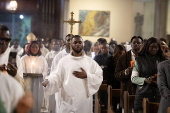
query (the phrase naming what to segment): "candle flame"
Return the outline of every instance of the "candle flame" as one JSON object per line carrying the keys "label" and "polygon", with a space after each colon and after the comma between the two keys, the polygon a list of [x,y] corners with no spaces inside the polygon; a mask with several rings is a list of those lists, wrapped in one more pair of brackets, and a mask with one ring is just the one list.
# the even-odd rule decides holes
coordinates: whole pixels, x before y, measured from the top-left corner
{"label": "candle flame", "polygon": [[32,61],[31,65],[35,65],[34,61]]}

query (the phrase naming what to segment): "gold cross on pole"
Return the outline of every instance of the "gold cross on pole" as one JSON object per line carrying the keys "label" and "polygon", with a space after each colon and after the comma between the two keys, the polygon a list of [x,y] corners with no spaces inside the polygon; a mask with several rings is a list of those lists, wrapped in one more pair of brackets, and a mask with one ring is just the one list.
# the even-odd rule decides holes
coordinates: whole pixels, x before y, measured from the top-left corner
{"label": "gold cross on pole", "polygon": [[75,19],[73,19],[73,14],[75,13],[71,12],[70,15],[71,13],[71,19],[70,19],[67,21],[63,21],[63,23],[67,22],[68,23],[71,25],[70,32],[71,36],[72,35],[73,25],[76,23],[82,23],[80,19],[80,21],[75,21]]}

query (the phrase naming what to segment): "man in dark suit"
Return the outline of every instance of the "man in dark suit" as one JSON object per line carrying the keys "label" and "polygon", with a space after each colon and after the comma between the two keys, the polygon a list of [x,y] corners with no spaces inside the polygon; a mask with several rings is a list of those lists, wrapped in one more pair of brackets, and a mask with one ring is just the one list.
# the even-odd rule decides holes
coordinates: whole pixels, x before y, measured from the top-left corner
{"label": "man in dark suit", "polygon": [[160,62],[162,63],[158,64],[158,73],[157,82],[159,90],[161,95],[161,99],[159,107],[158,113],[165,113],[167,112],[167,108],[170,107],[170,60],[166,60],[168,61]]}
{"label": "man in dark suit", "polygon": [[135,94],[136,87],[133,83],[132,85],[131,79],[131,75],[132,69],[133,68],[130,64],[130,62],[135,60],[135,58],[138,54],[140,52],[141,48],[143,45],[143,41],[142,37],[138,36],[135,36],[131,38],[131,45],[132,49],[120,57],[117,63],[115,70],[115,78],[121,82],[121,88],[120,103],[120,107],[123,108],[123,95],[124,91],[128,91],[130,95],[131,94]]}

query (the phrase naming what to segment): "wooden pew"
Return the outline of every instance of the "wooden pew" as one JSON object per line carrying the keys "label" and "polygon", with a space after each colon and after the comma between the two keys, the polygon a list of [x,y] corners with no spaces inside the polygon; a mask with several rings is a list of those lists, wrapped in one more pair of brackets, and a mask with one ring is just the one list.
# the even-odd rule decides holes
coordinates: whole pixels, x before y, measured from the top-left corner
{"label": "wooden pew", "polygon": [[107,84],[102,84],[99,89],[97,93],[95,95],[95,113],[107,113],[107,111],[102,111],[102,107],[104,107],[104,105],[100,105],[100,91],[106,91],[107,93]]}
{"label": "wooden pew", "polygon": [[170,107],[168,107],[167,112],[168,113],[170,113]]}
{"label": "wooden pew", "polygon": [[124,94],[124,113],[132,113],[132,108],[134,108],[134,103],[135,95],[129,95],[128,91],[125,91]]}
{"label": "wooden pew", "polygon": [[108,100],[107,113],[114,113],[113,109],[112,108],[112,98],[113,94],[111,85],[108,85],[108,91],[107,89],[108,96]]}
{"label": "wooden pew", "polygon": [[148,98],[144,98],[143,101],[143,113],[157,113],[158,112],[159,104],[160,103],[150,102],[149,102]]}
{"label": "wooden pew", "polygon": [[[120,91],[122,91],[120,89],[112,89],[112,107],[113,105],[117,104],[117,99],[115,103],[114,98],[116,98],[120,100]],[[114,109],[113,109],[114,110]],[[115,111],[114,111],[115,112]]]}

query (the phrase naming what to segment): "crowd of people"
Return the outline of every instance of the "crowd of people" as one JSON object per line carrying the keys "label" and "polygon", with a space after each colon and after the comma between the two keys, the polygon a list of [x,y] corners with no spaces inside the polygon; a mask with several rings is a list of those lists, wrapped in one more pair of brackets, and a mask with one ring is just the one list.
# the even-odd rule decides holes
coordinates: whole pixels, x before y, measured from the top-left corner
{"label": "crowd of people", "polygon": [[[27,37],[28,43],[25,44],[22,49],[19,44],[19,40],[13,40],[13,43],[12,43],[9,29],[4,25],[0,25],[0,76],[1,80],[0,85],[1,85],[0,92],[0,113],[37,113],[50,111],[53,113],[93,113],[93,95],[98,91],[101,84],[106,84],[111,85],[113,89],[121,89],[120,98],[114,98],[113,110],[118,113],[123,113],[124,104],[123,95],[124,91],[128,91],[130,94],[135,94],[134,109],[134,113],[143,113],[142,102],[143,98],[147,98],[152,102],[160,103],[160,105],[158,113],[165,113],[170,104],[170,81],[168,74],[170,73],[168,67],[169,66],[170,50],[164,38],[159,39],[152,37],[144,40],[141,36],[133,36],[129,42],[131,44],[117,44],[116,40],[112,40],[108,43],[105,38],[100,38],[94,43],[88,40],[83,41],[82,37],[78,35],[74,35],[68,34],[64,39],[56,38],[52,38],[45,42],[43,38],[38,38],[31,32]],[[101,100],[101,104],[107,105],[107,93],[102,91],[100,96]],[[10,62],[9,59],[11,53],[16,53],[15,59],[15,63]],[[31,79],[31,83],[29,84],[25,81],[29,76]]]}

